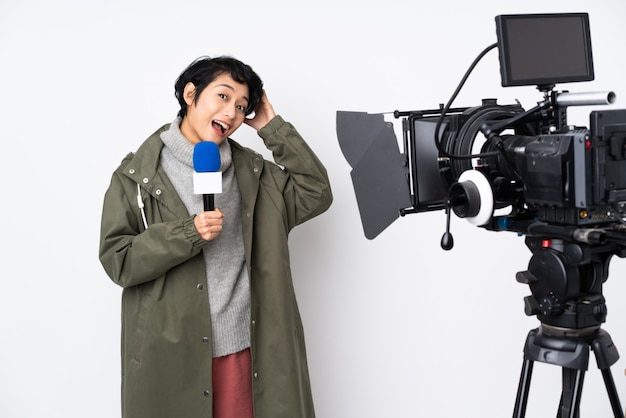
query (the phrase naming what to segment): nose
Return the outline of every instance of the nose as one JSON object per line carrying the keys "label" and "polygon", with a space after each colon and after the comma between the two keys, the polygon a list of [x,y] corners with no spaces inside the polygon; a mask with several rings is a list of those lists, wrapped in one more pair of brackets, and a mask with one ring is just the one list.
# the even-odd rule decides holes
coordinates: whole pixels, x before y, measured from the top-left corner
{"label": "nose", "polygon": [[228,103],[224,108],[224,115],[229,117],[230,118],[234,118],[236,114],[237,110],[236,104],[234,103]]}

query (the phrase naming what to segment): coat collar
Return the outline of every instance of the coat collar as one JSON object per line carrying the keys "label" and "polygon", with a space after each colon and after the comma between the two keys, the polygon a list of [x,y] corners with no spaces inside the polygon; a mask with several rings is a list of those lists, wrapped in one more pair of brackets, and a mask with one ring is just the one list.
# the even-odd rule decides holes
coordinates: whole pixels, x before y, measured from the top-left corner
{"label": "coat collar", "polygon": [[161,132],[165,131],[169,128],[169,124],[165,124],[151,135],[139,148],[135,154],[131,156],[127,163],[122,166],[123,174],[138,184],[155,199],[180,217],[184,217],[188,216],[188,211],[184,204],[176,192],[174,187],[165,172],[159,164],[161,151],[164,145],[160,137]]}
{"label": "coat collar", "polygon": [[[174,187],[159,163],[161,151],[164,145],[160,137],[161,133],[169,129],[170,124],[165,124],[148,137],[135,153],[128,156],[121,168],[123,174],[138,184],[148,193],[179,216],[188,216],[186,207],[176,192]],[[228,139],[231,146],[232,156],[244,210],[252,214],[259,186],[259,181],[263,168],[263,159],[262,155],[253,150],[242,146],[232,139]]]}

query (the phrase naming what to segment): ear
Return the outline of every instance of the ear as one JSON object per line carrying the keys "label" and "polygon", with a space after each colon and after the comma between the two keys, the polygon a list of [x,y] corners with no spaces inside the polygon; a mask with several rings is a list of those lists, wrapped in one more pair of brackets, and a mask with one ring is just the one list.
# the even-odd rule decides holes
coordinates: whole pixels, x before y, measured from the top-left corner
{"label": "ear", "polygon": [[190,82],[188,82],[185,86],[183,91],[183,95],[184,99],[188,106],[192,105],[194,101],[196,93],[196,88],[194,84]]}

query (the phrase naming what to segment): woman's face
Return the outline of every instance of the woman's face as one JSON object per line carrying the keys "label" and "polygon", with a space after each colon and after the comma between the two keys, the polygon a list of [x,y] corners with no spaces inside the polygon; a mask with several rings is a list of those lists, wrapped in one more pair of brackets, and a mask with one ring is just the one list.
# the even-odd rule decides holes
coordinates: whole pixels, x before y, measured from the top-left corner
{"label": "woman's face", "polygon": [[204,89],[194,102],[196,89],[193,83],[188,83],[183,90],[184,98],[188,106],[186,115],[182,120],[180,128],[182,134],[193,144],[203,141],[211,141],[220,144],[240,127],[244,120],[249,101],[248,97],[249,93],[247,85],[235,82],[229,74],[223,74],[219,76]]}

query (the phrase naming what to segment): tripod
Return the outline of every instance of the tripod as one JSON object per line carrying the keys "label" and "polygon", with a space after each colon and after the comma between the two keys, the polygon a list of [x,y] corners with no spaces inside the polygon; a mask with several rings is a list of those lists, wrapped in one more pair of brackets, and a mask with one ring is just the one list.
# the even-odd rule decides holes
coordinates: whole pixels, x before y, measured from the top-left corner
{"label": "tripod", "polygon": [[533,253],[527,271],[517,273],[517,281],[529,285],[532,295],[524,298],[526,315],[537,315],[541,326],[529,332],[524,347],[524,356],[513,417],[521,418],[525,416],[534,361],[562,366],[562,389],[557,418],[580,418],[579,409],[585,373],[588,367],[590,350],[594,353],[598,367],[601,371],[615,418],[624,417],[610,367],[620,358],[609,334],[600,328],[601,323],[605,322],[607,310],[602,291],[602,285],[608,277],[608,266],[611,258],[615,253],[615,248],[610,246],[595,246],[561,240],[553,240],[526,236],[526,244]]}
{"label": "tripod", "polygon": [[615,418],[623,417],[622,410],[610,367],[620,358],[609,334],[599,327],[587,329],[569,336],[567,331],[556,329],[550,326],[542,325],[541,327],[530,331],[527,337],[524,349],[524,358],[514,411],[514,418],[523,418],[525,415],[534,361],[539,361],[562,366],[562,392],[557,417],[562,418],[579,418],[579,408],[585,372],[588,366],[590,349],[594,352],[598,366],[601,371]]}

